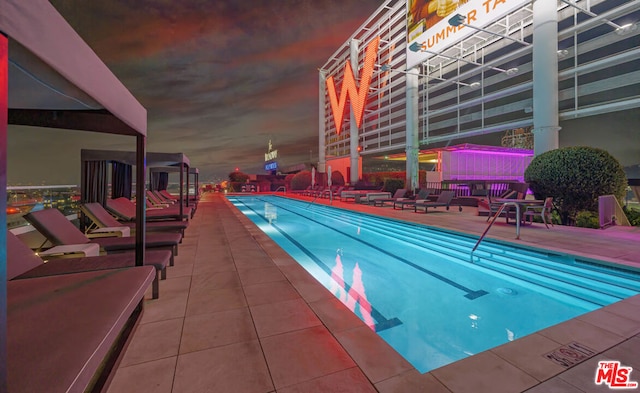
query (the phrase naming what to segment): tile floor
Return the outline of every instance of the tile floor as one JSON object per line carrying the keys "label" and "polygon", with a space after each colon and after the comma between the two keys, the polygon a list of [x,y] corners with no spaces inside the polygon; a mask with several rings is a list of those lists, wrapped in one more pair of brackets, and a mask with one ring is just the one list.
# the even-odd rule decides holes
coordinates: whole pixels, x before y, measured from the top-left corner
{"label": "tile floor", "polygon": [[[415,392],[589,392],[610,391],[606,385],[595,385],[594,378],[598,360],[618,360],[634,369],[630,379],[640,381],[640,350],[640,295],[424,374],[418,372],[284,252],[219,194],[205,194],[183,240],[174,267],[169,268],[167,280],[161,282],[160,298],[153,301],[148,293],[143,317],[108,390],[113,393],[126,392]],[[555,226],[549,230],[536,224],[522,228],[520,244],[566,251],[592,258],[638,266],[640,230],[588,230]],[[335,206],[477,234],[486,226],[485,218],[476,216],[475,208],[417,214],[335,201]],[[572,342],[577,342],[593,350],[597,354],[570,368],[561,366],[542,356]],[[496,223],[489,236],[504,241],[514,241],[514,226]]]}

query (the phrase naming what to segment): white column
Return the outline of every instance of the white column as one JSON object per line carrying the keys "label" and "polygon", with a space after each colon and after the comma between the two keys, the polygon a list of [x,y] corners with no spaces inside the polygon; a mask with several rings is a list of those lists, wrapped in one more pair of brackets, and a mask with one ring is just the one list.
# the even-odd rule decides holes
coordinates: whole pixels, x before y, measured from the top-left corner
{"label": "white column", "polygon": [[[359,140],[358,129],[353,109],[353,105],[349,105],[350,111],[350,179],[351,183],[355,183],[360,178],[359,167],[359,155],[358,148]],[[350,58],[352,69],[355,76],[359,75],[358,68],[358,55],[359,41],[353,38],[350,43]]]}
{"label": "white column", "polygon": [[418,157],[419,151],[419,137],[418,116],[419,110],[418,106],[419,94],[419,71],[417,66],[407,71],[406,78],[406,169],[406,174],[405,187],[413,191],[419,188],[419,175],[418,177],[419,165]]}
{"label": "white column", "polygon": [[326,84],[326,70],[320,69],[319,72],[319,109],[318,113],[319,117],[318,130],[319,141],[318,150],[318,172],[325,173],[326,161],[326,142],[325,117],[326,115],[325,110],[326,104],[325,100]]}
{"label": "white column", "polygon": [[534,155],[538,155],[550,150],[557,149],[559,145],[558,92],[557,30],[558,26],[557,17],[557,0],[534,0],[533,5],[533,110]]}

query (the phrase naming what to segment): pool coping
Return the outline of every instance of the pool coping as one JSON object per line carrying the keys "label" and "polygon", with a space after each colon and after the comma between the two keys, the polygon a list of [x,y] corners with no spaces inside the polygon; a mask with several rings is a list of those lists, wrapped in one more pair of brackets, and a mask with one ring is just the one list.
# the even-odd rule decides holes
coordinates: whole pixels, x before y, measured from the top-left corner
{"label": "pool coping", "polygon": [[[336,299],[331,310],[321,305],[326,304],[327,298],[318,295],[318,288],[309,289],[309,279],[315,281],[328,295],[335,296],[301,267],[292,275],[291,265],[301,266],[234,206],[227,198],[223,198],[239,220],[287,278],[304,300],[379,391],[394,391],[400,387],[410,386],[446,392],[485,391],[524,391],[554,378],[586,361],[600,356],[608,350],[640,333],[640,294],[491,349],[422,374],[413,367],[395,350],[358,318],[344,305]],[[594,352],[569,367],[562,366],[545,356],[573,343],[577,343]],[[547,247],[553,251],[573,255],[577,253],[554,247]],[[611,258],[610,263],[628,265],[627,261],[622,261]],[[504,240],[491,238],[499,242],[510,243]],[[364,342],[369,348],[361,348]],[[596,260],[592,256],[584,259]],[[441,231],[442,227],[433,226]]]}

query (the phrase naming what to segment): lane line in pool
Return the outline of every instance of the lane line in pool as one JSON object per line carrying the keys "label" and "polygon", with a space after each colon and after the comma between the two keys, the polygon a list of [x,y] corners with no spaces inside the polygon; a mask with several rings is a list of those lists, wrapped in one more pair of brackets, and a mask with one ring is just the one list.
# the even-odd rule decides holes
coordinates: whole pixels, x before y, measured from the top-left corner
{"label": "lane line in pool", "polygon": [[[324,227],[339,233],[376,250],[390,257],[408,265],[449,285],[462,291],[465,292],[464,297],[473,300],[490,293],[484,290],[473,290],[462,285],[456,282],[427,269],[401,257],[392,254],[382,248],[361,239],[350,234],[331,227],[323,223],[286,208],[281,205],[277,205],[277,207],[306,219]],[[261,198],[255,198],[261,201],[275,205],[272,201],[267,201]],[[242,203],[247,206],[243,201]]]}
{"label": "lane line in pool", "polygon": [[[289,235],[274,223],[271,221],[270,225],[302,251],[305,254],[335,282],[339,284],[332,276],[331,269],[314,254],[300,243]],[[371,308],[371,315],[377,322],[374,326],[376,333],[402,324],[402,321],[395,317],[391,318],[387,318],[380,313],[373,305]],[[264,216],[240,200],[239,202],[252,211],[266,222],[269,223],[269,220]],[[351,292],[357,293],[359,297],[363,297],[349,285],[343,281],[343,287],[348,293]]]}

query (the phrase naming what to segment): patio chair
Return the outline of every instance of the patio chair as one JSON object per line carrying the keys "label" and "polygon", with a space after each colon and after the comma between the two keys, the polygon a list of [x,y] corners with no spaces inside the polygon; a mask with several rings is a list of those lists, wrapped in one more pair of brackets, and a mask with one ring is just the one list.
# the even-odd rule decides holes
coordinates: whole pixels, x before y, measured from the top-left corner
{"label": "patio chair", "polygon": [[[89,238],[66,218],[58,209],[51,208],[25,214],[24,218],[54,246],[69,245],[81,245],[91,243],[98,244],[107,254],[135,250],[137,240],[133,237],[102,237],[91,239]],[[178,245],[182,235],[175,233],[151,233],[146,235],[145,242],[147,249],[167,249],[172,251],[170,265],[174,266],[174,255],[177,255]]]}
{"label": "patio chair", "polygon": [[528,220],[531,224],[533,221],[533,217],[540,216],[547,229],[549,228],[549,224],[553,225],[551,217],[551,213],[553,209],[553,197],[546,197],[543,206],[528,206],[523,215],[524,222]]}
{"label": "patio chair", "polygon": [[[34,278],[99,270],[120,269],[135,266],[135,253],[125,253],[104,255],[91,257],[69,258],[56,258],[50,259],[46,262],[35,254],[32,250],[15,235],[7,230],[7,280]],[[156,273],[152,285],[152,299],[159,299],[159,279],[166,279],[166,269],[171,259],[171,252],[167,250],[146,250],[145,255],[144,266],[154,266]]]}
{"label": "patio chair", "polygon": [[397,190],[396,190],[391,198],[384,198],[374,199],[374,206],[382,207],[383,206],[387,203],[392,203],[397,201],[400,200],[409,199],[405,197],[407,193],[407,189],[399,189]]}
{"label": "patio chair", "polygon": [[[131,221],[127,222],[121,222],[117,220],[99,203],[86,203],[80,206],[81,211],[93,222],[96,227],[101,229],[113,227],[124,226],[133,229],[136,223]],[[182,237],[184,237],[184,233],[189,224],[187,221],[152,221],[145,224],[146,230],[149,232],[169,232],[180,233]]]}
{"label": "patio chair", "polygon": [[[503,204],[502,202],[495,202],[495,199],[517,199],[521,196],[518,192],[514,190],[508,189],[497,197],[493,198],[489,197],[489,213],[487,219],[488,222],[498,211]],[[508,210],[504,210],[503,214],[508,214]]]}
{"label": "patio chair", "polygon": [[395,210],[398,205],[402,211],[406,206],[413,206],[417,203],[429,202],[428,197],[431,191],[427,189],[421,189],[414,199],[405,199],[394,201],[393,207]]}
{"label": "patio chair", "polygon": [[[423,202],[414,204],[414,212],[418,212],[418,208],[423,208],[425,213],[427,213],[428,208],[445,207],[448,211],[452,201],[455,196],[455,191],[442,191],[435,202]],[[460,205],[459,209],[461,212],[462,208]]]}

